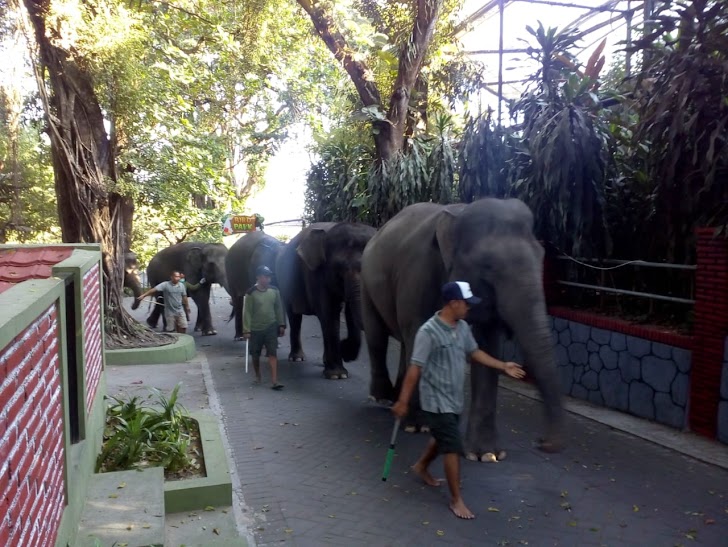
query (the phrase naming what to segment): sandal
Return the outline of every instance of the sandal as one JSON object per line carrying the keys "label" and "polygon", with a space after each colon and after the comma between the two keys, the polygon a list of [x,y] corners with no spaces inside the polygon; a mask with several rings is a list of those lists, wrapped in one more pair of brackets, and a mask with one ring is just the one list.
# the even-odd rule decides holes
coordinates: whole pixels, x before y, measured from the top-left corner
{"label": "sandal", "polygon": [[271,389],[279,391],[279,390],[283,389],[284,386],[282,384],[276,383],[271,386]]}

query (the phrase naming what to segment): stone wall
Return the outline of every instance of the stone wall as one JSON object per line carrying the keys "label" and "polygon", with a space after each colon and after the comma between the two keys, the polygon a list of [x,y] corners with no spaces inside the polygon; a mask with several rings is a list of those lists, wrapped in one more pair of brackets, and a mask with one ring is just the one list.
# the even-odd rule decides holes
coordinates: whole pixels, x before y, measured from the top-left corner
{"label": "stone wall", "polygon": [[728,444],[728,336],[724,343],[724,353],[721,384],[718,423],[718,439],[722,442]]}
{"label": "stone wall", "polygon": [[[564,394],[681,429],[686,426],[691,358],[691,351],[664,342],[651,340],[558,317],[551,317],[557,364]],[[519,360],[519,352],[513,340],[504,343],[504,358]]]}

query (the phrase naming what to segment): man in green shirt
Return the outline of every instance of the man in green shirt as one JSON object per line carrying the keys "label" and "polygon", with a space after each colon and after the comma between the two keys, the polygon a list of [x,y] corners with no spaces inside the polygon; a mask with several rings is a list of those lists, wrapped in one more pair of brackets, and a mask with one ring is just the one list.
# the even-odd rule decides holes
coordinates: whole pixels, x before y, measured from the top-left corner
{"label": "man in green shirt", "polygon": [[261,383],[260,358],[262,348],[265,347],[268,361],[271,367],[272,390],[280,390],[284,386],[277,381],[277,338],[285,335],[286,322],[281,299],[278,289],[270,285],[272,271],[266,266],[260,266],[256,272],[256,284],[247,291],[244,302],[243,325],[243,337],[249,341],[249,351],[252,358],[256,377],[256,383]]}

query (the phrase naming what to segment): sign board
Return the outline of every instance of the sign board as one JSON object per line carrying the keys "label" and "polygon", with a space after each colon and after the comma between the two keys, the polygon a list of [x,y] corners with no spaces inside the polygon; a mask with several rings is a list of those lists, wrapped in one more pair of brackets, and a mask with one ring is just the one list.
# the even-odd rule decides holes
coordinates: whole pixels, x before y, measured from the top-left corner
{"label": "sign board", "polygon": [[229,235],[238,233],[255,232],[259,223],[259,215],[228,215],[223,222],[223,235]]}

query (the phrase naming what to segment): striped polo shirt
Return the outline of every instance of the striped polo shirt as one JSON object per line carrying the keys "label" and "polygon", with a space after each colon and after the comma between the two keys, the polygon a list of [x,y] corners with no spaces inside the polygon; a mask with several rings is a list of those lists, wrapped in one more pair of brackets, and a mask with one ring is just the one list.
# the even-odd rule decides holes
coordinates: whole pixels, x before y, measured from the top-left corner
{"label": "striped polo shirt", "polygon": [[478,348],[469,325],[462,319],[453,327],[441,320],[438,312],[421,326],[416,335],[411,362],[421,368],[419,387],[421,408],[427,412],[461,414],[464,404],[464,386],[466,358]]}

